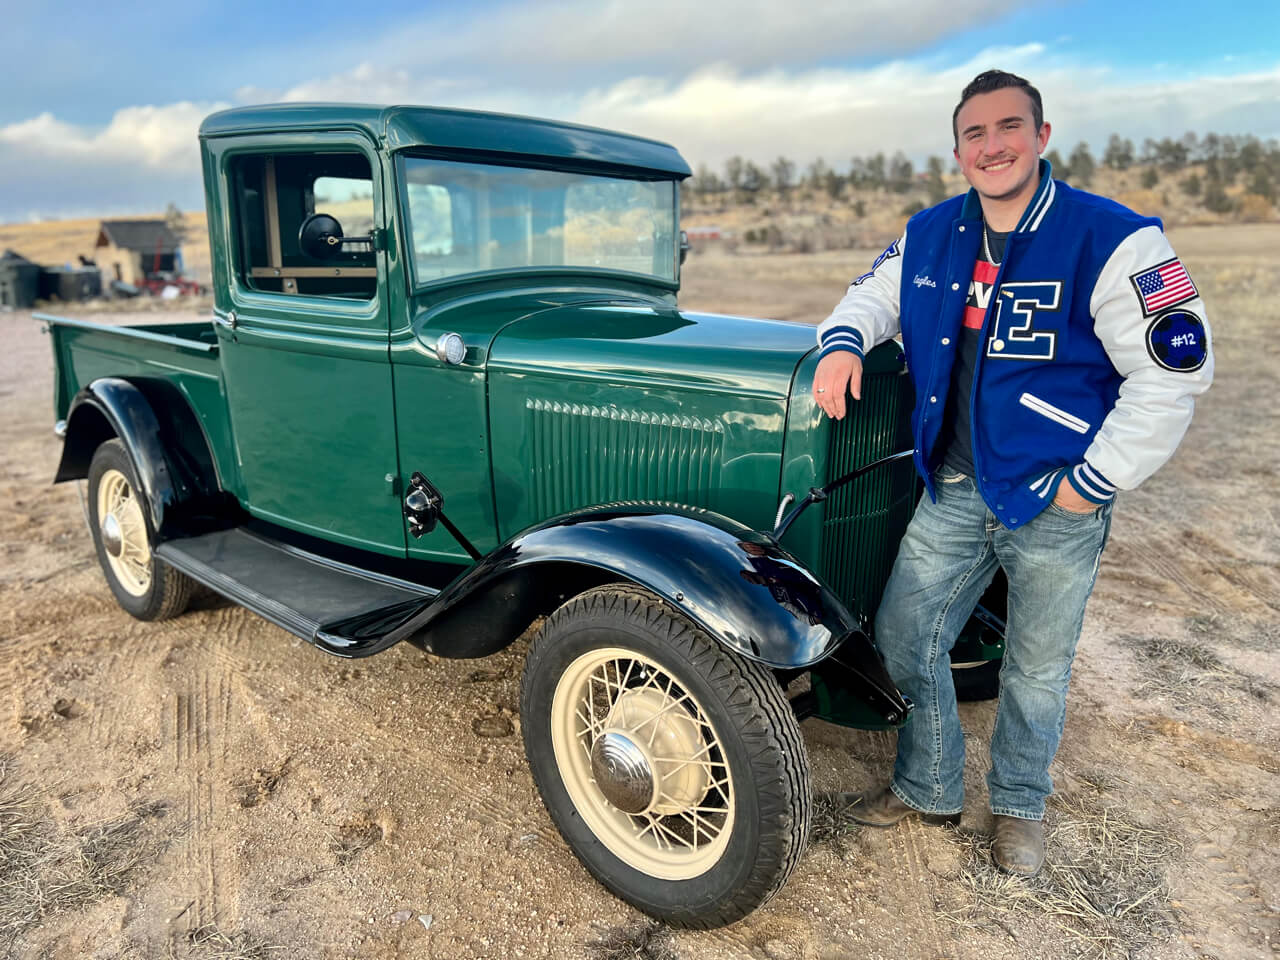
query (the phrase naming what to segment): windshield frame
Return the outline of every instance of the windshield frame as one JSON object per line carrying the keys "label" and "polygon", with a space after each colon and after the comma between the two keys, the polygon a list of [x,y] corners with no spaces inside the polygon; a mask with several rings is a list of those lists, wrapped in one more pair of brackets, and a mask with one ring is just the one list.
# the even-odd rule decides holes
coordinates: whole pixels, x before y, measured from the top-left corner
{"label": "windshield frame", "polygon": [[[445,286],[502,277],[525,276],[532,278],[575,276],[592,279],[617,278],[674,291],[679,291],[681,277],[680,238],[680,178],[669,174],[614,167],[542,161],[535,157],[496,157],[490,154],[447,152],[415,148],[395,152],[394,160],[395,190],[400,237],[410,294],[415,295]],[[674,276],[670,279],[651,273],[567,264],[511,266],[462,272],[426,279],[419,278],[417,258],[414,252],[408,193],[409,184],[406,163],[409,159],[577,174],[616,180],[671,184],[673,227],[671,246]]]}

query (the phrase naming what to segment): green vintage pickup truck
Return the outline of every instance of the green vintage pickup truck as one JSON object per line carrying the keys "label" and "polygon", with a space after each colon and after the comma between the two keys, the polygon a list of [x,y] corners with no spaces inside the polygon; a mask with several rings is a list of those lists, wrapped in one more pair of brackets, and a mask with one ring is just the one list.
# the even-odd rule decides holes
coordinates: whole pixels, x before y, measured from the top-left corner
{"label": "green vintage pickup truck", "polygon": [[[680,311],[679,183],[690,169],[672,146],[603,130],[518,117],[419,107],[291,104],[230,110],[210,116],[199,130],[216,292],[213,322],[113,327],[45,316],[54,350],[56,430],[65,442],[56,481],[87,480],[87,521],[108,585],[125,611],[145,621],[180,615],[199,581],[337,657],[367,657],[404,640],[443,657],[482,657],[505,647],[545,616],[527,655],[521,698],[522,730],[534,780],[561,834],[601,883],[642,910],[675,924],[710,926],[735,921],[776,893],[799,860],[809,829],[811,794],[800,719],[886,729],[907,722],[910,708],[886,673],[872,642],[870,622],[919,487],[908,456],[911,391],[895,344],[868,355],[863,399],[841,423],[827,421],[811,401],[814,331],[797,324]],[[961,696],[988,696],[1001,652],[1003,602],[996,583],[953,656]]]}

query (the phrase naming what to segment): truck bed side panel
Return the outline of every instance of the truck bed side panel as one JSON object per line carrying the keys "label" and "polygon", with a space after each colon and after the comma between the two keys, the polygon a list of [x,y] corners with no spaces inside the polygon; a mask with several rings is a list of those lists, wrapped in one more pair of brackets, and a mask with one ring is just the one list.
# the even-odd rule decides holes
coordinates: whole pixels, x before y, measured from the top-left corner
{"label": "truck bed side panel", "polygon": [[218,354],[209,323],[197,323],[168,325],[115,326],[37,315],[48,324],[53,343],[55,370],[55,419],[64,419],[77,392],[91,382],[102,377],[163,380],[174,386],[186,399],[199,420],[216,465],[220,487],[235,492],[240,484],[224,393],[222,389]]}

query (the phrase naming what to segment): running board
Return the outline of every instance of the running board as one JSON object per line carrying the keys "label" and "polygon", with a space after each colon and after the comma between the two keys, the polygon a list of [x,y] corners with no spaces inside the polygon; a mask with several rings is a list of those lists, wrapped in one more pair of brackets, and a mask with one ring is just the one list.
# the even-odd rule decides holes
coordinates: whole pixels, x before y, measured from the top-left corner
{"label": "running board", "polygon": [[333,561],[240,528],[162,542],[154,552],[172,567],[329,653],[346,658],[363,657],[385,650],[403,638],[402,626],[435,600],[437,590]]}

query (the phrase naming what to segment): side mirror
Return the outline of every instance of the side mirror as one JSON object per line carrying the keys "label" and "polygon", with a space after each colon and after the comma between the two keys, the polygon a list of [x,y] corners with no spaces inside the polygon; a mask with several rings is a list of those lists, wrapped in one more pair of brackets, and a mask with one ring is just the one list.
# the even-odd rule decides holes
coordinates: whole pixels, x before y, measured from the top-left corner
{"label": "side mirror", "polygon": [[687,232],[683,228],[680,232],[679,253],[679,263],[683,265],[690,251],[691,247]]}
{"label": "side mirror", "polygon": [[299,232],[299,247],[304,254],[312,259],[325,260],[334,258],[341,252],[343,241],[342,227],[337,219],[327,214],[312,214],[302,222]]}

